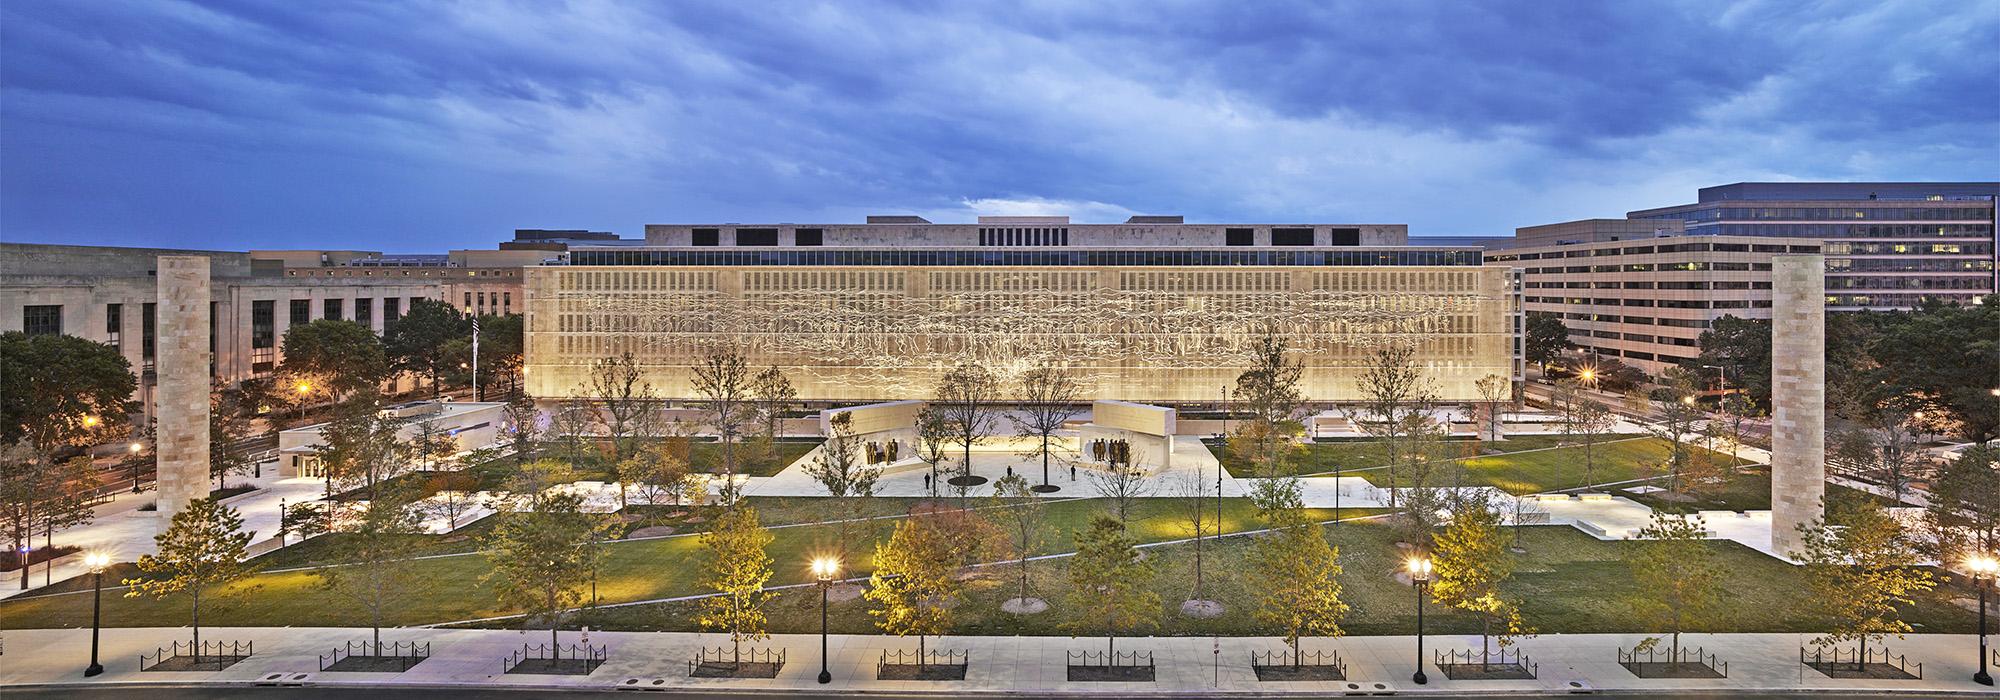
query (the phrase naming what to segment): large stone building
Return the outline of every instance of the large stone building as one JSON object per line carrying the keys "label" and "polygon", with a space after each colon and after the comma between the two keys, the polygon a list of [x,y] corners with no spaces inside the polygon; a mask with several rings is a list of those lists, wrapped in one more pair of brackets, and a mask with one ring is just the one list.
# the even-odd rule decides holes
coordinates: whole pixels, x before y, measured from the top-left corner
{"label": "large stone building", "polygon": [[366,262],[383,256],[365,251],[237,252],[0,243],[0,331],[73,335],[119,347],[140,379],[137,400],[148,415],[155,397],[157,258],[162,255],[199,255],[211,259],[211,379],[229,384],[270,375],[282,358],[282,338],[287,328],[323,318],[357,321],[380,333],[418,299],[447,301],[479,313],[510,313],[519,309],[521,267],[372,266]]}
{"label": "large stone building", "polygon": [[1769,320],[1772,312],[1772,256],[1820,252],[1820,241],[1808,239],[1686,234],[1678,221],[1595,219],[1517,229],[1517,238],[1486,253],[1488,263],[1516,267],[1522,271],[1526,314],[1560,317],[1583,352],[1617,359],[1654,375],[1699,355],[1699,335],[1724,315]]}
{"label": "large stone building", "polygon": [[1073,224],[1065,217],[981,217],[977,224],[934,224],[916,217],[869,217],[869,224],[648,225],[645,247],[569,247],[567,264],[526,269],[526,382],[531,395],[551,399],[581,395],[590,362],[631,352],[654,387],[670,398],[693,398],[692,367],[706,352],[740,350],[754,367],[781,367],[806,401],[825,402],[928,398],[942,373],[965,359],[1008,373],[1049,358],[1071,366],[1087,383],[1085,399],[1212,403],[1249,364],[1249,342],[1270,332],[1284,338],[1305,366],[1302,389],[1314,401],[1356,399],[1356,379],[1376,347],[1413,341],[1445,400],[1470,400],[1482,376],[1519,377],[1519,290],[1511,269],[1483,266],[1477,249],[1409,246],[1403,225],[1186,224],[1178,217],[1134,217],[1124,224]]}
{"label": "large stone building", "polygon": [[1824,241],[1828,310],[1909,309],[1926,298],[1967,304],[1996,290],[1996,229],[2000,229],[1995,203],[2000,197],[2000,183],[1740,183],[1699,189],[1697,203],[1628,212],[1627,219],[1681,223],[1689,234],[1818,239]]}

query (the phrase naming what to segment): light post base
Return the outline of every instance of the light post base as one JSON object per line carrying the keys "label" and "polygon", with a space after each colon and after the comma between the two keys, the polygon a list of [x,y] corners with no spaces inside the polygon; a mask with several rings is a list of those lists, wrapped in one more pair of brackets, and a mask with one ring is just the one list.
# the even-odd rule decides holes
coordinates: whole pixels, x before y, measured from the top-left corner
{"label": "light post base", "polygon": [[1423,685],[1428,683],[1428,679],[1425,673],[1420,669],[1414,673],[1411,680],[1416,684]]}
{"label": "light post base", "polygon": [[832,678],[830,672],[826,670],[822,670],[819,674],[817,678],[818,683],[823,684],[827,684],[831,682]]}
{"label": "light post base", "polygon": [[1973,679],[1975,683],[1986,686],[1994,686],[1995,684],[1991,675],[1983,670],[1974,674]]}
{"label": "light post base", "polygon": [[93,677],[101,674],[105,671],[101,664],[93,663],[84,670],[83,675],[85,677]]}

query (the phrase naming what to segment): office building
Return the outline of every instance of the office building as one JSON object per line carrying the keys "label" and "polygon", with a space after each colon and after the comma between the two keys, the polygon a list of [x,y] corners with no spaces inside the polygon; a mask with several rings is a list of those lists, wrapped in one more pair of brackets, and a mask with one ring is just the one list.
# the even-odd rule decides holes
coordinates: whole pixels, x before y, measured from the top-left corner
{"label": "office building", "polygon": [[1627,219],[1683,223],[1688,234],[1811,239],[1823,240],[1826,259],[1826,292],[1829,311],[1909,309],[1926,299],[1969,304],[1996,290],[1996,198],[2000,198],[2000,183],[1798,183],[1740,183],[1700,189],[1696,203],[1628,212]]}
{"label": "office building", "polygon": [[[1388,343],[1412,341],[1445,400],[1471,400],[1482,376],[1519,377],[1519,288],[1509,268],[1483,266],[1477,248],[1409,246],[1403,225],[1273,224],[1187,224],[1178,216],[1140,216],[1121,224],[1075,224],[1066,217],[981,217],[975,224],[936,224],[913,216],[882,216],[862,224],[648,225],[645,246],[569,246],[567,264],[527,268],[526,381],[530,395],[549,400],[583,395],[588,365],[599,358],[631,352],[653,387],[668,398],[693,398],[692,367],[706,352],[742,351],[752,366],[782,368],[806,402],[839,402],[930,398],[942,374],[961,361],[973,361],[1007,375],[1048,359],[1068,365],[1084,380],[1084,399],[1214,403],[1250,364],[1250,342],[1269,333],[1283,338],[1304,367],[1302,389],[1315,402],[1357,399],[1356,379],[1376,349]],[[1010,380],[1002,395],[1020,393]]]}
{"label": "office building", "polygon": [[1486,255],[1487,263],[1521,270],[1526,314],[1560,317],[1583,353],[1617,359],[1653,375],[1699,356],[1699,336],[1724,315],[1756,319],[1772,318],[1772,255],[1820,252],[1820,243],[1813,239],[1690,234],[1676,221],[1593,219],[1517,229],[1516,239]]}

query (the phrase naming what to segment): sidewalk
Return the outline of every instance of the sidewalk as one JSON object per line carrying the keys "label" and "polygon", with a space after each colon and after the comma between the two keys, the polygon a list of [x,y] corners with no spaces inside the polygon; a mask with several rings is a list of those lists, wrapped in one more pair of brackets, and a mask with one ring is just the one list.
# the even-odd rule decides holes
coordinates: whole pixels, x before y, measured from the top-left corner
{"label": "sidewalk", "polygon": [[[883,650],[915,650],[915,639],[840,635],[831,637],[833,684],[817,685],[819,637],[787,634],[745,647],[785,649],[789,659],[775,679],[687,679],[685,660],[699,646],[728,645],[722,634],[592,632],[591,643],[609,645],[610,661],[588,676],[502,674],[501,659],[524,644],[547,644],[547,631],[394,629],[384,631],[384,641],[429,641],[432,657],[404,673],[317,673],[317,656],[349,640],[366,640],[369,630],[309,628],[203,629],[204,640],[255,642],[256,655],[226,670],[214,672],[139,672],[138,656],[174,639],[186,639],[187,629],[106,629],[100,658],[106,673],[88,680],[80,675],[89,658],[89,630],[27,630],[6,632],[0,664],[0,686],[194,684],[246,685],[269,673],[310,673],[314,685],[392,685],[609,689],[629,678],[664,679],[664,687],[679,689],[989,693],[1052,692],[1082,694],[1323,695],[1346,689],[1341,681],[1259,682],[1248,664],[1251,651],[1276,651],[1284,645],[1272,638],[1221,638],[1218,655],[1214,637],[1120,638],[1118,650],[1153,653],[1158,675],[1152,683],[1095,683],[1066,681],[1067,652],[1104,650],[1103,638],[1021,637],[950,637],[930,639],[929,649],[971,650],[965,682],[876,681],[874,664]],[[1537,680],[1453,681],[1427,663],[1428,686],[1410,683],[1415,640],[1407,636],[1306,640],[1306,651],[1337,650],[1346,662],[1350,681],[1382,682],[1401,692],[1566,693],[1574,680],[1603,691],[1681,690],[1880,691],[1926,695],[1999,693],[1971,682],[1977,641],[1970,635],[1915,635],[1885,646],[1924,665],[1922,680],[1834,680],[1797,664],[1798,650],[1811,636],[1788,634],[1686,635],[1686,646],[1702,646],[1729,663],[1730,678],[1706,680],[1638,679],[1616,662],[1616,650],[1642,639],[1637,635],[1549,635],[1522,641],[1519,646],[1541,669]],[[1427,636],[1426,650],[1478,648],[1477,636]],[[562,643],[576,643],[579,634],[566,630]]]}

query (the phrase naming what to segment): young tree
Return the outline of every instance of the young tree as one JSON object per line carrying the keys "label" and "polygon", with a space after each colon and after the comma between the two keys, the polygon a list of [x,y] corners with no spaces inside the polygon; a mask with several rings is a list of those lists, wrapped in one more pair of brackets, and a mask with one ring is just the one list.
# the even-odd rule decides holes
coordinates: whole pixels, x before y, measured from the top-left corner
{"label": "young tree", "polygon": [[393,369],[427,379],[434,397],[441,393],[441,379],[457,362],[439,350],[451,342],[469,336],[470,329],[464,316],[451,304],[429,299],[414,299],[400,317],[386,325],[382,340],[383,350]]}
{"label": "young tree", "polygon": [[536,491],[532,497],[503,503],[503,511],[486,543],[490,571],[481,579],[494,589],[502,605],[523,610],[529,619],[540,617],[549,625],[552,649],[559,648],[559,631],[562,613],[582,603],[604,555],[599,541],[605,536],[604,526],[597,517],[583,511],[582,497],[571,493]]}
{"label": "young tree", "polygon": [[1206,499],[1208,492],[1207,481],[1198,471],[1188,471],[1180,474],[1173,482],[1174,503],[1181,523],[1194,541],[1194,560],[1193,564],[1194,584],[1193,592],[1189,601],[1199,606],[1213,609],[1220,604],[1208,600],[1204,594],[1204,537],[1219,534],[1221,529],[1220,514],[1215,514],[1212,518]]}
{"label": "young tree", "polygon": [[1799,527],[1804,546],[1798,556],[1809,572],[1809,588],[1830,630],[1813,641],[1822,648],[1852,640],[1859,644],[1858,657],[1865,664],[1867,642],[1893,635],[1900,640],[1912,627],[1900,618],[1900,607],[1912,604],[1915,594],[1933,589],[1935,582],[1931,572],[1917,567],[1916,545],[1903,526],[1878,503],[1871,499],[1858,498],[1832,504],[1826,517]]}
{"label": "young tree", "polygon": [[1086,478],[1105,500],[1108,508],[1121,525],[1128,525],[1136,515],[1143,500],[1151,495],[1155,485],[1146,475],[1143,467],[1139,466],[1145,458],[1144,452],[1136,447],[1130,447],[1130,460],[1113,460],[1098,468],[1086,469]]}
{"label": "young tree", "polygon": [[861,464],[859,439],[853,434],[851,412],[837,412],[829,421],[832,433],[811,462],[804,467],[804,471],[827,490],[832,510],[835,538],[834,546],[842,560],[847,560],[851,545],[860,538],[855,536],[868,529],[869,503],[882,472],[880,467]]}
{"label": "young tree", "polygon": [[419,510],[444,519],[446,534],[455,532],[460,519],[472,509],[475,504],[474,495],[466,489],[473,486],[465,475],[453,473],[436,473],[428,476],[426,490],[435,495],[423,502]]}
{"label": "young tree", "polygon": [[201,654],[200,629],[202,603],[210,594],[225,594],[224,587],[249,575],[252,570],[244,564],[252,534],[242,531],[242,521],[236,510],[205,498],[192,501],[172,517],[166,530],[155,537],[157,554],[140,555],[136,565],[144,576],[122,581],[131,588],[125,597],[147,596],[160,599],[185,592],[190,603],[193,644],[197,660]]}
{"label": "young tree", "polygon": [[[0,509],[4,509],[5,530],[17,553],[28,549],[36,532],[44,535],[45,547],[52,548],[53,531],[84,524],[93,519],[92,496],[97,484],[96,472],[87,456],[61,461],[41,455],[24,444],[5,448],[5,459],[0,461]],[[28,588],[31,569],[23,559],[21,569],[20,588]],[[45,578],[51,578],[52,562],[45,566]]]}
{"label": "young tree", "polygon": [[790,410],[797,400],[797,392],[785,374],[774,365],[757,374],[751,381],[751,395],[755,402],[755,411],[761,426],[761,436],[768,440],[774,440],[778,435],[785,411]]}
{"label": "young tree", "polygon": [[420,417],[408,422],[415,428],[405,447],[405,453],[421,471],[436,471],[438,463],[457,453],[459,445],[455,437],[441,425],[441,421],[434,418],[428,419]]}
{"label": "young tree", "polygon": [[1651,398],[1658,416],[1656,421],[1646,424],[1645,429],[1655,437],[1668,443],[1668,454],[1655,467],[1668,477],[1667,491],[1681,496],[1688,488],[1686,473],[1697,466],[1693,465],[1697,455],[1693,441],[1701,435],[1703,414],[1694,401],[1700,387],[1699,379],[1691,372],[1675,366],[1663,372],[1661,386],[1654,391]]}
{"label": "young tree", "polygon": [[1082,387],[1072,370],[1052,360],[1044,360],[1041,364],[1024,372],[1020,378],[1020,404],[1012,418],[1020,437],[1039,440],[1038,447],[1030,455],[1040,457],[1042,464],[1042,486],[1049,491],[1049,464],[1061,445],[1052,443],[1052,439],[1067,423],[1082,414],[1078,408]]}
{"label": "young tree", "polygon": [[1914,482],[1928,477],[1933,465],[1923,448],[1923,441],[1917,434],[1913,415],[1894,406],[1878,404],[1861,410],[1829,439],[1833,460],[1846,464],[1856,477],[1879,484],[1890,490],[1890,496],[1900,503],[1904,501]]}
{"label": "young tree", "polygon": [[936,407],[927,405],[920,409],[914,420],[916,439],[914,446],[915,456],[929,467],[931,496],[936,496],[940,467],[947,458],[946,452],[950,444],[952,430],[945,413]]}
{"label": "young tree", "polygon": [[542,414],[535,406],[531,398],[524,396],[516,396],[508,401],[504,409],[503,435],[513,454],[513,459],[516,466],[524,463],[533,457],[537,444],[543,436],[544,431]]}
{"label": "young tree", "polygon": [[[1490,655],[1491,644],[1495,642],[1504,650],[1516,637],[1532,635],[1516,605],[1501,596],[1500,586],[1513,574],[1514,560],[1507,550],[1507,538],[1500,530],[1500,513],[1488,503],[1477,500],[1461,500],[1454,504],[1450,523],[1436,536],[1433,563],[1435,578],[1430,588],[1431,595],[1440,603],[1476,614],[1482,621],[1482,667]],[[1495,634],[1495,623],[1501,624],[1501,631]]]}
{"label": "young tree", "polygon": [[310,571],[319,578],[321,586],[360,606],[370,619],[372,655],[381,656],[380,630],[389,612],[425,593],[429,579],[417,566],[413,557],[424,533],[422,511],[415,506],[413,489],[389,487],[379,498],[359,504],[344,519],[341,535],[333,540],[333,560],[347,565],[319,567]]}
{"label": "young tree", "polygon": [[1252,346],[1253,365],[1237,377],[1235,388],[1236,400],[1251,416],[1230,440],[1244,443],[1240,451],[1233,443],[1231,448],[1256,463],[1258,475],[1270,478],[1290,475],[1292,470],[1285,468],[1293,440],[1303,432],[1303,424],[1298,421],[1298,414],[1306,399],[1298,386],[1303,372],[1303,363],[1287,359],[1286,341],[1274,335],[1265,335]]}
{"label": "young tree", "polygon": [[1010,544],[1018,564],[1019,591],[1016,600],[1023,611],[1032,611],[1032,606],[1039,601],[1030,597],[1028,580],[1029,568],[1028,559],[1042,542],[1045,508],[1037,493],[1020,474],[1010,474],[995,482],[993,514],[995,522],[1010,535]]}
{"label": "young tree", "polygon": [[1508,378],[1495,374],[1489,374],[1474,382],[1480,401],[1482,421],[1486,427],[1486,440],[1491,441],[1499,440],[1501,433],[1501,418],[1504,411],[1511,402],[1513,390],[1512,383]]}
{"label": "young tree", "polygon": [[314,387],[323,387],[333,401],[343,401],[359,392],[375,390],[389,376],[390,366],[381,343],[370,329],[350,321],[319,319],[306,324],[289,328],[284,335],[282,360],[278,368],[281,386],[305,384]]}
{"label": "young tree", "polygon": [[1581,439],[1584,465],[1584,476],[1582,487],[1587,490],[1594,487],[1594,463],[1596,445],[1615,424],[1616,417],[1604,403],[1588,396],[1581,396],[1566,406],[1565,421]]}
{"label": "young tree", "polygon": [[943,377],[938,387],[935,404],[954,438],[964,449],[960,472],[960,505],[965,506],[966,492],[972,472],[970,453],[973,447],[991,432],[1000,395],[999,382],[986,367],[968,362],[957,365]]}
{"label": "young tree", "polygon": [[752,376],[743,355],[731,348],[708,352],[694,368],[693,387],[708,415],[708,423],[717,435],[723,455],[724,480],[720,498],[725,506],[734,506],[737,486],[734,476],[737,470],[735,443],[754,412],[752,401]]}
{"label": "young tree", "polygon": [[1096,615],[1080,614],[1070,620],[1071,627],[1086,632],[1092,623],[1101,623],[1107,637],[1107,657],[1115,660],[1115,639],[1121,633],[1157,624],[1161,601],[1149,584],[1155,570],[1151,560],[1140,558],[1135,542],[1122,524],[1106,515],[1097,514],[1085,531],[1075,533],[1076,554],[1070,558],[1068,575],[1072,588],[1072,608],[1077,611],[1094,611]]}
{"label": "young tree", "polygon": [[[1649,629],[1664,629],[1671,635],[1670,660],[1679,665],[1681,656],[1681,634],[1685,631],[1699,631],[1712,625],[1720,612],[1720,603],[1725,592],[1722,567],[1711,548],[1706,545],[1706,522],[1701,517],[1654,511],[1650,525],[1638,531],[1632,539],[1639,541],[1625,548],[1625,561],[1638,585],[1630,604],[1636,619]],[[1634,652],[1654,649],[1662,638],[1655,636],[1642,641]]]}
{"label": "young tree", "polygon": [[1344,633],[1338,624],[1350,607],[1341,600],[1339,551],[1327,541],[1319,524],[1294,515],[1289,523],[1255,542],[1251,564],[1261,591],[1260,604],[1254,617],[1261,623],[1284,630],[1284,641],[1292,647],[1294,665],[1301,664],[1300,639],[1304,636],[1340,636]]}
{"label": "young tree", "polygon": [[930,517],[912,517],[900,520],[887,543],[877,544],[874,555],[875,568],[866,597],[879,606],[870,610],[870,614],[878,618],[877,626],[885,632],[899,636],[917,635],[919,641],[919,666],[926,659],[925,636],[942,634],[950,628],[954,607],[963,587],[955,575],[963,554],[944,521]]}
{"label": "young tree", "polygon": [[693,476],[685,456],[688,439],[675,428],[670,428],[666,437],[660,442],[645,449],[635,458],[637,465],[634,476],[641,497],[650,505],[669,503],[680,506]]}
{"label": "young tree", "polygon": [[644,442],[655,434],[660,400],[650,383],[646,381],[630,351],[616,357],[600,358],[591,364],[585,387],[580,391],[597,398],[599,409],[590,412],[598,431],[609,439],[611,448],[609,459],[618,477],[620,508],[625,506],[630,475],[623,473],[627,460],[637,454]]}
{"label": "young tree", "polygon": [[1528,316],[1525,329],[1525,358],[1527,362],[1540,366],[1546,374],[1549,366],[1562,356],[1563,352],[1577,346],[1570,340],[1570,332],[1561,319],[1554,315],[1537,313]]}
{"label": "young tree", "polygon": [[371,392],[361,392],[336,406],[334,419],[328,422],[321,434],[321,442],[313,446],[326,476],[329,495],[336,481],[345,486],[360,484],[369,499],[377,498],[377,485],[395,476],[409,465],[409,445],[400,438],[404,420],[379,410],[376,396]]}
{"label": "young tree", "polygon": [[1743,445],[1745,423],[1753,419],[1763,417],[1764,413],[1745,392],[1730,393],[1721,400],[1719,407],[1726,417],[1730,447],[1730,472],[1735,472],[1742,462],[1739,450]]}
{"label": "young tree", "polygon": [[704,629],[727,630],[734,646],[733,663],[740,663],[741,644],[745,641],[760,641],[768,637],[763,606],[770,596],[763,587],[773,574],[766,549],[772,540],[772,535],[760,525],[755,508],[744,506],[729,509],[717,518],[711,531],[700,538],[707,556],[702,563],[701,584],[719,594],[702,600],[698,622]]}
{"label": "young tree", "polygon": [[560,401],[550,417],[549,431],[554,454],[576,468],[582,469],[599,459],[599,454],[592,444],[591,438],[596,418],[596,410],[588,401],[581,399],[568,399]]}
{"label": "young tree", "polygon": [[1428,373],[1417,358],[1417,342],[1399,342],[1382,346],[1376,350],[1358,380],[1362,400],[1360,415],[1349,414],[1354,423],[1381,443],[1386,453],[1387,461],[1385,472],[1392,509],[1397,505],[1396,489],[1405,473],[1413,470],[1422,462],[1421,449],[1434,437],[1416,434],[1431,431],[1422,427],[1435,421],[1430,419],[1430,412],[1437,401],[1437,390]]}
{"label": "young tree", "polygon": [[251,406],[245,404],[243,393],[238,389],[218,383],[211,392],[209,422],[210,444],[210,477],[216,480],[216,489],[226,489],[226,478],[232,474],[241,475],[251,471],[255,464],[246,452],[236,448],[239,442],[248,438],[253,430],[250,419]]}

